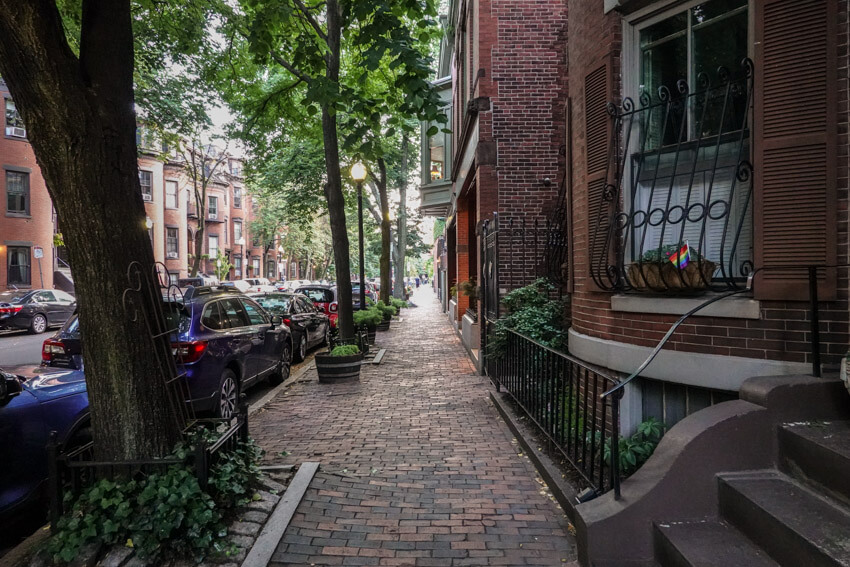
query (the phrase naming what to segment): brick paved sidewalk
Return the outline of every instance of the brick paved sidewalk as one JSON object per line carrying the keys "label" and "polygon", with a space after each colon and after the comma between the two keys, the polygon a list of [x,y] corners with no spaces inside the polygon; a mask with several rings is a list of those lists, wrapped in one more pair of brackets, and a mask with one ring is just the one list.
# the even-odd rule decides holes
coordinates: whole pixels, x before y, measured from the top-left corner
{"label": "brick paved sidewalk", "polygon": [[388,350],[380,366],[364,365],[359,383],[328,386],[317,382],[315,370],[263,409],[252,421],[252,434],[277,462],[282,451],[289,451],[286,462],[320,461],[321,467],[273,557],[272,565],[382,565],[411,566],[562,565],[574,562],[574,539],[567,534],[567,519],[543,489],[530,462],[521,455],[488,398],[489,382],[476,374],[463,348],[429,290],[421,288],[414,298],[421,306],[404,310],[402,323],[394,323],[390,332],[378,334],[378,345]]}

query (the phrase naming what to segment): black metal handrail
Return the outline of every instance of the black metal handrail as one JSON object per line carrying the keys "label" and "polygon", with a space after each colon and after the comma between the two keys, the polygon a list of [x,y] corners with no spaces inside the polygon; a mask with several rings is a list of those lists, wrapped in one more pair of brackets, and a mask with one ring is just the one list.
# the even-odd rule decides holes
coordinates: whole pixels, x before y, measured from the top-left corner
{"label": "black metal handrail", "polygon": [[503,352],[496,360],[495,376],[491,376],[499,388],[504,387],[510,396],[588,485],[596,495],[617,487],[619,480],[611,464],[619,460],[619,396],[600,397],[599,393],[610,388],[618,382],[617,378],[562,352],[557,351],[513,330],[507,330]]}

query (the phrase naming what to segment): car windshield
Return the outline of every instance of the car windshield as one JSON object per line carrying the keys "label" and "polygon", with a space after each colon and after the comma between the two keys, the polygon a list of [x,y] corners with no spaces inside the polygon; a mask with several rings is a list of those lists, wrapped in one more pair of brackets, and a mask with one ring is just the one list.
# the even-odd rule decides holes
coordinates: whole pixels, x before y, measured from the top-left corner
{"label": "car windshield", "polygon": [[28,297],[29,293],[19,292],[4,292],[0,294],[0,303],[17,304],[21,304],[25,302]]}
{"label": "car windshield", "polygon": [[333,301],[331,291],[321,288],[309,288],[307,289],[301,289],[300,292],[305,295],[314,302],[324,303]]}
{"label": "car windshield", "polygon": [[260,297],[251,297],[265,309],[271,313],[276,314],[284,314],[289,312],[290,300],[290,296],[272,294]]}

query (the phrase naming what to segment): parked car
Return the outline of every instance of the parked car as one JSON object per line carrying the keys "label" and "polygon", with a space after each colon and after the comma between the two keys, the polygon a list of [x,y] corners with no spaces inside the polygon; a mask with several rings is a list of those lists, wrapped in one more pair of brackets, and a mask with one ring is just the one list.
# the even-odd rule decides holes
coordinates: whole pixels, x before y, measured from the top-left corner
{"label": "parked car", "polygon": [[[277,384],[289,377],[293,344],[289,328],[284,325],[280,317],[272,316],[253,300],[239,293],[232,287],[205,287],[186,289],[182,303],[169,305],[176,311],[178,332],[172,337],[173,350],[178,362],[178,372],[185,372],[190,397],[188,401],[196,412],[210,412],[219,417],[230,417],[235,413],[240,392],[264,380]],[[42,365],[83,370],[83,361],[78,319],[75,315],[60,331],[43,343]]]}
{"label": "parked car", "polygon": [[39,334],[45,331],[48,327],[63,325],[76,309],[76,298],[65,292],[60,290],[38,289],[36,290],[0,292],[0,330],[27,330],[32,334]]}
{"label": "parked car", "polygon": [[[357,307],[360,305],[360,282],[352,282],[352,299],[353,305]],[[373,301],[377,301],[378,295],[373,284],[366,282],[366,298]]]}
{"label": "parked car", "polygon": [[181,288],[186,288],[190,286],[196,287],[205,286],[214,286],[220,284],[218,278],[204,274],[198,274],[196,277],[179,278],[177,285]]}
{"label": "parked car", "polygon": [[328,316],[331,329],[335,329],[337,325],[338,313],[338,304],[336,290],[335,286],[324,284],[312,284],[314,285],[302,286],[295,290],[295,293],[302,294],[309,298],[317,309]]}
{"label": "parked car", "polygon": [[0,453],[5,461],[0,470],[0,526],[7,526],[19,520],[25,510],[35,503],[44,500],[46,483],[48,476],[47,447],[50,431],[56,431],[63,450],[86,443],[90,440],[88,400],[83,372],[72,370],[45,374],[27,381],[22,378],[0,370]]}
{"label": "parked car", "polygon": [[245,280],[235,280],[229,281],[222,282],[221,286],[231,287],[235,288],[240,292],[245,293],[252,290],[252,285],[249,281]]}
{"label": "parked car", "polygon": [[318,311],[308,298],[300,294],[275,292],[273,293],[249,294],[250,298],[255,300],[265,309],[274,315],[282,317],[284,323],[291,329],[294,348],[294,355],[296,360],[304,360],[309,348],[318,345],[329,344],[330,330],[329,318],[325,313]]}
{"label": "parked car", "polygon": [[250,278],[243,280],[249,284],[249,290],[242,290],[246,293],[250,291],[251,292],[272,292],[276,291],[275,287],[271,285],[270,281],[266,278]]}

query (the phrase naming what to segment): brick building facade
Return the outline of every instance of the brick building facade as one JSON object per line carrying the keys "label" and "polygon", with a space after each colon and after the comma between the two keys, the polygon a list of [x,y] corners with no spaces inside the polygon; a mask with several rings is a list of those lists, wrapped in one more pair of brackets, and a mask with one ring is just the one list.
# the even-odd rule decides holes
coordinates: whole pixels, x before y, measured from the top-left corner
{"label": "brick building facade", "polygon": [[[482,222],[497,213],[518,223],[543,219],[557,196],[557,182],[564,167],[558,153],[565,143],[565,110],[567,90],[566,42],[567,4],[561,0],[478,0],[451,2],[446,23],[447,36],[441,47],[439,76],[451,76],[450,134],[437,144],[423,135],[423,149],[432,156],[423,155],[423,212],[447,216],[446,240],[448,265],[446,276],[448,289],[464,281],[478,280],[481,272],[478,233]],[[533,281],[538,258],[533,246],[513,251],[513,261],[500,266],[501,283],[510,289]],[[457,292],[451,310],[453,322],[463,330],[464,343],[475,352],[479,334],[473,317],[465,316],[468,309],[479,311],[466,295]],[[438,212],[426,202],[435,183],[447,180],[448,205]],[[445,159],[434,158],[434,147],[443,147]]]}
{"label": "brick building facade", "polygon": [[[51,200],[30,145],[26,140],[26,130],[19,116],[5,84],[0,79],[0,94],[3,98],[4,110],[3,132],[0,138],[0,163],[3,169],[0,185],[3,197],[3,211],[0,217],[0,289],[53,287],[53,275],[54,255],[53,238],[55,221]],[[44,257],[37,258],[39,247]]]}

